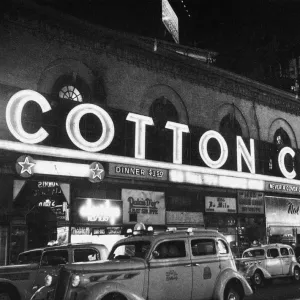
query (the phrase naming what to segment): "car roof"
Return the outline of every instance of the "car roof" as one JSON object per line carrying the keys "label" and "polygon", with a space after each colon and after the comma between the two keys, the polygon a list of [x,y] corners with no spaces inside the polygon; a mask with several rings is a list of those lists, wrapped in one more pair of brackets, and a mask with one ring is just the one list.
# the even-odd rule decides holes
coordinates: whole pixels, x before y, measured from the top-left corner
{"label": "car roof", "polygon": [[271,244],[267,244],[259,246],[251,247],[245,250],[244,252],[252,250],[267,249],[275,247],[282,247],[293,248],[289,245],[280,243],[273,243]]}
{"label": "car roof", "polygon": [[198,229],[193,229],[192,233],[187,231],[188,230],[178,230],[174,232],[173,231],[161,232],[160,232],[156,234],[151,234],[135,235],[127,237],[118,241],[116,244],[127,242],[136,241],[147,240],[152,242],[153,241],[160,241],[166,239],[172,239],[188,237],[193,238],[201,237],[206,238],[221,238],[225,239],[224,235],[223,235],[219,232],[215,230],[205,229],[200,229],[196,228]]}

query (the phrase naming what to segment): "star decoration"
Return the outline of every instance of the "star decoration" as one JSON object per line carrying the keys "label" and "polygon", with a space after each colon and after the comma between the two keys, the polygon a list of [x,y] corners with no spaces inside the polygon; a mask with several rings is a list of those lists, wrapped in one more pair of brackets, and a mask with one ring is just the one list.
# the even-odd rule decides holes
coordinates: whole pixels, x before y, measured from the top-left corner
{"label": "star decoration", "polygon": [[30,162],[28,157],[26,157],[24,161],[25,162],[18,162],[18,163],[22,168],[20,172],[22,174],[26,172],[31,175],[32,175],[32,167],[36,164]]}
{"label": "star decoration", "polygon": [[95,168],[90,170],[93,172],[92,178],[94,179],[98,177],[101,181],[102,179],[102,175],[101,175],[104,171],[103,169],[99,168],[99,164],[96,164]]}

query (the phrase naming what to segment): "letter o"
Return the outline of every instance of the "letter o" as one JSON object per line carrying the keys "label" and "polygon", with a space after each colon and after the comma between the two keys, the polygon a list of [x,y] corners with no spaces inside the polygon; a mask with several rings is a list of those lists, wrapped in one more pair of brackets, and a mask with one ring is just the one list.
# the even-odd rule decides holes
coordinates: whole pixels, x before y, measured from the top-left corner
{"label": "letter o", "polygon": [[[223,166],[226,161],[228,157],[228,148],[227,144],[225,140],[218,132],[212,130],[208,130],[210,131],[205,132],[200,139],[199,144],[199,152],[201,157],[205,163],[208,167],[217,169]],[[207,150],[207,146],[210,139],[212,139],[213,138],[217,140],[219,144],[221,149],[221,153],[219,159],[215,161],[210,158]]]}
{"label": "letter o", "polygon": [[[66,120],[66,130],[69,137],[74,144],[79,148],[85,151],[92,152],[97,152],[102,150],[108,147],[112,141],[114,137],[114,125],[112,120],[108,113],[100,107],[93,104],[87,104],[81,104],[73,108],[69,113]],[[102,125],[102,135],[98,140],[94,142],[90,142],[83,138],[80,132],[80,128],[79,126],[81,118],[88,113],[93,114],[98,117]]]}

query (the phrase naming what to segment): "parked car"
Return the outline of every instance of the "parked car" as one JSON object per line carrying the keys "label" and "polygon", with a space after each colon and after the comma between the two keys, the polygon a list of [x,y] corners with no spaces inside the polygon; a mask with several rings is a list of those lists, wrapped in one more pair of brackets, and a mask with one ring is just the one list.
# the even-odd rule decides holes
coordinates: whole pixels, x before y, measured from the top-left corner
{"label": "parked car", "polygon": [[242,255],[242,258],[237,258],[236,260],[237,268],[249,282],[255,286],[262,286],[267,279],[292,277],[296,281],[300,281],[300,264],[297,262],[293,248],[291,246],[283,244],[269,244],[267,245],[257,246],[245,250]]}
{"label": "parked car", "polygon": [[[47,274],[50,274],[52,279],[56,277],[60,266],[66,264],[70,264],[76,262],[83,262],[99,260],[107,258],[108,253],[107,246],[100,244],[66,244],[68,245],[55,246],[38,249],[29,250],[19,254],[18,258],[19,264],[0,267],[0,299],[11,300],[28,300],[41,287],[45,284],[45,278]],[[38,258],[39,254],[41,254],[40,258]]]}
{"label": "parked car", "polygon": [[144,299],[153,300],[175,300],[196,299],[241,300],[246,295],[252,295],[252,289],[244,277],[237,271],[234,259],[225,237],[216,231],[203,229],[152,234],[138,231],[133,235],[117,242],[113,247],[107,261],[86,263],[75,263],[63,266],[60,270],[55,290],[55,300],[67,300],[71,299],[82,300],[98,300],[102,299],[109,300],[113,299],[124,300],[140,300]]}

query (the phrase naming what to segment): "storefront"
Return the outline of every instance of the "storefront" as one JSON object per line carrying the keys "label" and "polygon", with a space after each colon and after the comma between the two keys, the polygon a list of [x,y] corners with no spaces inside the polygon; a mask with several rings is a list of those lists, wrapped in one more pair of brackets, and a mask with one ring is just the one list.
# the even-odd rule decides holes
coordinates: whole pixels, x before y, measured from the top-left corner
{"label": "storefront", "polygon": [[268,238],[269,243],[275,242],[279,242],[292,245],[299,243],[300,227],[300,186],[288,184],[280,183],[273,183],[267,182],[266,187],[269,192],[265,197],[266,209],[266,222]]}

